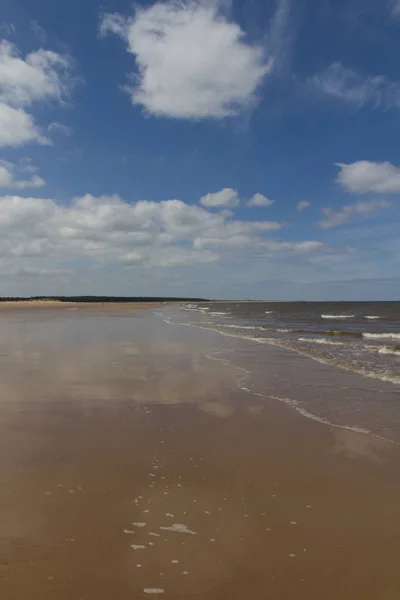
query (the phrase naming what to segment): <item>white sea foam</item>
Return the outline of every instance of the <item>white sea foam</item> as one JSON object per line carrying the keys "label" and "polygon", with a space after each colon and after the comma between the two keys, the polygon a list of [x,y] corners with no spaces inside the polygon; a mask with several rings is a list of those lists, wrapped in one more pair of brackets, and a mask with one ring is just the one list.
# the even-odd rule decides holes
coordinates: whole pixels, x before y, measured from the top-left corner
{"label": "white sea foam", "polygon": [[[302,407],[300,405],[298,401],[292,399],[263,394],[259,393],[255,393],[255,395],[260,396],[267,397],[284,403],[290,406],[300,414],[304,417],[320,423],[326,425],[333,427],[371,435],[371,433],[366,429],[355,426],[340,425],[332,422],[324,418],[311,413]],[[385,439],[374,435],[373,437],[380,439]]]}
{"label": "white sea foam", "polygon": [[[222,335],[229,337],[237,338],[255,342],[261,344],[267,344],[277,346],[289,350],[308,357],[322,364],[325,364],[351,372],[356,373],[364,377],[375,379],[391,383],[395,385],[400,384],[400,377],[391,373],[370,371],[345,364],[340,364],[332,360],[311,354],[300,347],[294,348],[281,343],[281,340],[274,338],[259,338],[232,332],[223,331],[216,329],[212,329],[212,331],[216,331]],[[208,327],[203,327],[193,323],[175,323],[169,319],[162,313],[156,313],[163,317],[165,323],[172,325],[182,325],[191,327],[195,327],[206,330],[210,330]],[[283,331],[289,332],[292,330],[284,330]]]}
{"label": "white sea foam", "polygon": [[135,527],[142,528],[146,526],[148,524],[144,522],[134,522],[136,523],[132,523]]}
{"label": "white sea foam", "polygon": [[380,354],[387,355],[399,356],[400,358],[400,351],[396,350],[392,349],[394,348],[389,348],[386,346],[383,347],[378,350],[379,355]]}
{"label": "white sea foam", "polygon": [[226,316],[226,313],[224,312],[210,312],[209,314],[213,316]]}
{"label": "white sea foam", "polygon": [[321,318],[326,319],[345,319],[354,318],[355,316],[354,314],[348,315],[339,314],[335,315],[325,314],[321,314]]}
{"label": "white sea foam", "polygon": [[153,595],[157,595],[164,594],[165,592],[165,590],[161,588],[144,588],[144,590],[143,590],[145,594]]}
{"label": "white sea foam", "polygon": [[134,551],[135,550],[145,549],[146,547],[145,545],[133,544],[132,543],[131,547]]}
{"label": "white sea foam", "polygon": [[160,527],[161,530],[182,533],[186,534],[197,535],[197,533],[193,531],[183,524],[173,524],[173,525],[166,527]]}
{"label": "white sea foam", "polygon": [[400,333],[393,333],[387,332],[389,333],[364,333],[362,334],[364,338],[371,339],[389,339],[400,340]]}
{"label": "white sea foam", "polygon": [[265,311],[265,314],[271,314],[275,311]]}
{"label": "white sea foam", "polygon": [[313,343],[324,345],[341,346],[346,345],[342,342],[337,342],[331,341],[325,338],[307,338],[301,337],[297,339],[299,340],[297,341]]}
{"label": "white sea foam", "polygon": [[366,315],[365,318],[370,320],[374,320],[382,318],[379,316],[374,316]]}

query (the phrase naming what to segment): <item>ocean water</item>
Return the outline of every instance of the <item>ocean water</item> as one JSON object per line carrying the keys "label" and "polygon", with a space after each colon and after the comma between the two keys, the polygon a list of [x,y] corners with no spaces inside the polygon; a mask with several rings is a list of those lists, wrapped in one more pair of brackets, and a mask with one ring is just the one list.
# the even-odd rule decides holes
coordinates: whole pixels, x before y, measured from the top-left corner
{"label": "ocean water", "polygon": [[283,347],[308,356],[313,359],[341,369],[355,372],[364,377],[384,381],[396,385],[400,385],[400,302],[244,302],[238,303],[205,303],[184,305],[182,309],[183,318],[196,324],[230,335]]}
{"label": "ocean water", "polygon": [[168,323],[189,325],[212,331],[237,340],[234,354],[216,353],[216,360],[235,362],[244,370],[238,386],[248,392],[284,402],[306,417],[332,425],[370,433],[378,437],[400,441],[400,302],[320,302],[216,302],[186,304],[165,309],[164,314]]}

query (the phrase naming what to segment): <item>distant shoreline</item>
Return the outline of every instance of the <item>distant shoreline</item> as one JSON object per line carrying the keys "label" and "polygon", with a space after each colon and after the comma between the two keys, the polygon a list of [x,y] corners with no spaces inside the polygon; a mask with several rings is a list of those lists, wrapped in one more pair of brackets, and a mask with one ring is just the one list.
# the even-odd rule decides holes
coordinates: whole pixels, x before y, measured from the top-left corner
{"label": "distant shoreline", "polygon": [[143,310],[162,306],[166,302],[109,302],[74,302],[51,300],[21,300],[17,301],[0,301],[0,311],[15,310],[64,310],[72,309],[91,310],[104,310],[108,311],[117,310]]}
{"label": "distant shoreline", "polygon": [[0,306],[5,305],[45,305],[64,306],[68,304],[75,305],[96,305],[115,304],[122,305],[127,304],[131,305],[138,304],[159,304],[189,302],[205,302],[208,300],[196,298],[157,297],[127,297],[105,296],[37,296],[33,297],[0,297]]}

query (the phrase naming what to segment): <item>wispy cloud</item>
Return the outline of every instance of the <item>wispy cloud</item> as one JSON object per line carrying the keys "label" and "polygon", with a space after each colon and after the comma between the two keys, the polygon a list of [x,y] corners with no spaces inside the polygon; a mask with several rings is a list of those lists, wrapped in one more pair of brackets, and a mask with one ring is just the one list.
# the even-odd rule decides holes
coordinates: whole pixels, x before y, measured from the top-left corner
{"label": "wispy cloud", "polygon": [[311,206],[311,202],[307,201],[299,201],[296,206],[296,210],[299,212],[301,212]]}
{"label": "wispy cloud", "polygon": [[72,133],[72,128],[61,123],[56,122],[52,122],[48,125],[47,129],[49,133],[58,133],[66,136],[70,136]]}
{"label": "wispy cloud", "polygon": [[373,192],[380,193],[396,193],[400,192],[400,168],[395,166],[388,162],[377,163],[368,161],[358,161],[350,164],[340,163],[336,163],[340,170],[336,180],[340,185],[350,192],[361,193]]}
{"label": "wispy cloud", "polygon": [[322,229],[328,229],[342,225],[343,225],[349,222],[354,218],[358,216],[363,217],[370,217],[376,214],[381,209],[389,207],[390,203],[384,200],[375,200],[373,201],[363,202],[361,201],[351,204],[343,206],[340,210],[336,211],[331,208],[322,208],[321,211],[324,215],[324,218],[317,223]]}
{"label": "wispy cloud", "polygon": [[400,0],[391,0],[391,12],[393,17],[398,18],[400,15]]}
{"label": "wispy cloud", "polygon": [[272,58],[274,71],[280,71],[286,68],[291,57],[293,45],[295,37],[295,32],[296,26],[292,19],[293,7],[293,0],[277,0],[276,5],[276,10],[269,27],[268,32],[267,44],[268,48],[268,55]]}
{"label": "wispy cloud", "polygon": [[[46,185],[46,183],[42,178],[37,175],[37,170],[29,161],[24,164],[18,165],[4,160],[0,160],[0,188],[16,189],[37,188]],[[27,174],[31,175],[27,178]]]}
{"label": "wispy cloud", "polygon": [[340,63],[334,63],[323,71],[314,75],[307,80],[313,86],[317,92],[322,93],[360,108],[365,105],[369,105],[374,108],[381,107],[385,109],[394,108],[400,108],[400,82],[394,81],[390,81],[386,76],[382,75],[371,76],[360,73],[345,67]]}

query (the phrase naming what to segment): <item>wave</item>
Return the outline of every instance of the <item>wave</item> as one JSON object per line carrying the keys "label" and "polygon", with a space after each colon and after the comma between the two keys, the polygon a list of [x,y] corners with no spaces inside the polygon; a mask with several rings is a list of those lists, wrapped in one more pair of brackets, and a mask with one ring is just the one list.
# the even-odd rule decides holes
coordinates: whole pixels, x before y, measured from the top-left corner
{"label": "wave", "polygon": [[261,326],[250,326],[228,325],[224,323],[221,323],[216,325],[226,328],[246,329],[250,329],[264,331],[271,333],[298,334],[316,335],[331,336],[335,337],[337,336],[362,337],[362,333],[357,331],[345,330],[327,330],[321,331],[317,330],[300,328],[301,329],[277,328],[272,328]]}
{"label": "wave", "polygon": [[223,327],[235,329],[252,330],[259,330],[263,329],[263,328],[255,326],[248,326],[234,325],[224,324]]}
{"label": "wave", "polygon": [[265,311],[265,314],[271,314],[275,311]]}
{"label": "wave", "polygon": [[381,348],[379,348],[378,353],[381,354],[388,355],[399,356],[400,358],[400,351],[395,349],[396,348],[392,348],[385,346]]}
{"label": "wave", "polygon": [[323,332],[324,335],[333,336],[356,337],[361,338],[362,337],[362,333],[358,331],[344,330],[327,330]]}
{"label": "wave", "polygon": [[390,372],[377,372],[368,370],[364,368],[358,368],[353,365],[338,362],[334,360],[316,355],[304,350],[300,347],[295,348],[281,343],[283,341],[276,338],[259,338],[234,332],[230,332],[202,326],[198,324],[190,323],[177,323],[170,320],[165,314],[157,312],[163,318],[164,322],[173,325],[180,325],[199,328],[204,330],[215,331],[224,336],[242,339],[261,344],[266,344],[276,346],[306,356],[315,361],[327,365],[360,375],[369,379],[373,379],[382,381],[397,385],[400,384],[400,377]]}
{"label": "wave", "polygon": [[389,333],[363,333],[362,336],[368,339],[391,339],[400,340],[400,333],[393,333],[387,332]]}
{"label": "wave", "polygon": [[328,340],[325,338],[305,338],[302,337],[298,338],[298,341],[310,343],[315,343],[325,345],[329,345],[340,346],[347,345],[343,342],[336,342]]}
{"label": "wave", "polygon": [[213,316],[225,316],[228,314],[224,312],[210,312],[209,314]]}
{"label": "wave", "polygon": [[374,316],[366,315],[365,318],[370,320],[374,320],[382,318],[379,316]]}
{"label": "wave", "polygon": [[[290,350],[302,355],[306,356],[319,363],[328,365],[353,373],[355,373],[364,377],[391,383],[396,385],[400,384],[400,377],[391,372],[373,371],[366,368],[360,367],[346,363],[339,362],[334,359],[313,354],[310,352],[299,347],[289,346],[281,343],[281,341],[275,338],[263,338],[266,343]],[[248,337],[247,339],[252,339],[255,341],[260,343],[261,340],[257,338],[252,338]]]}
{"label": "wave", "polygon": [[326,319],[345,319],[354,318],[355,316],[354,314],[348,315],[335,315],[325,314],[321,314],[321,318]]}

